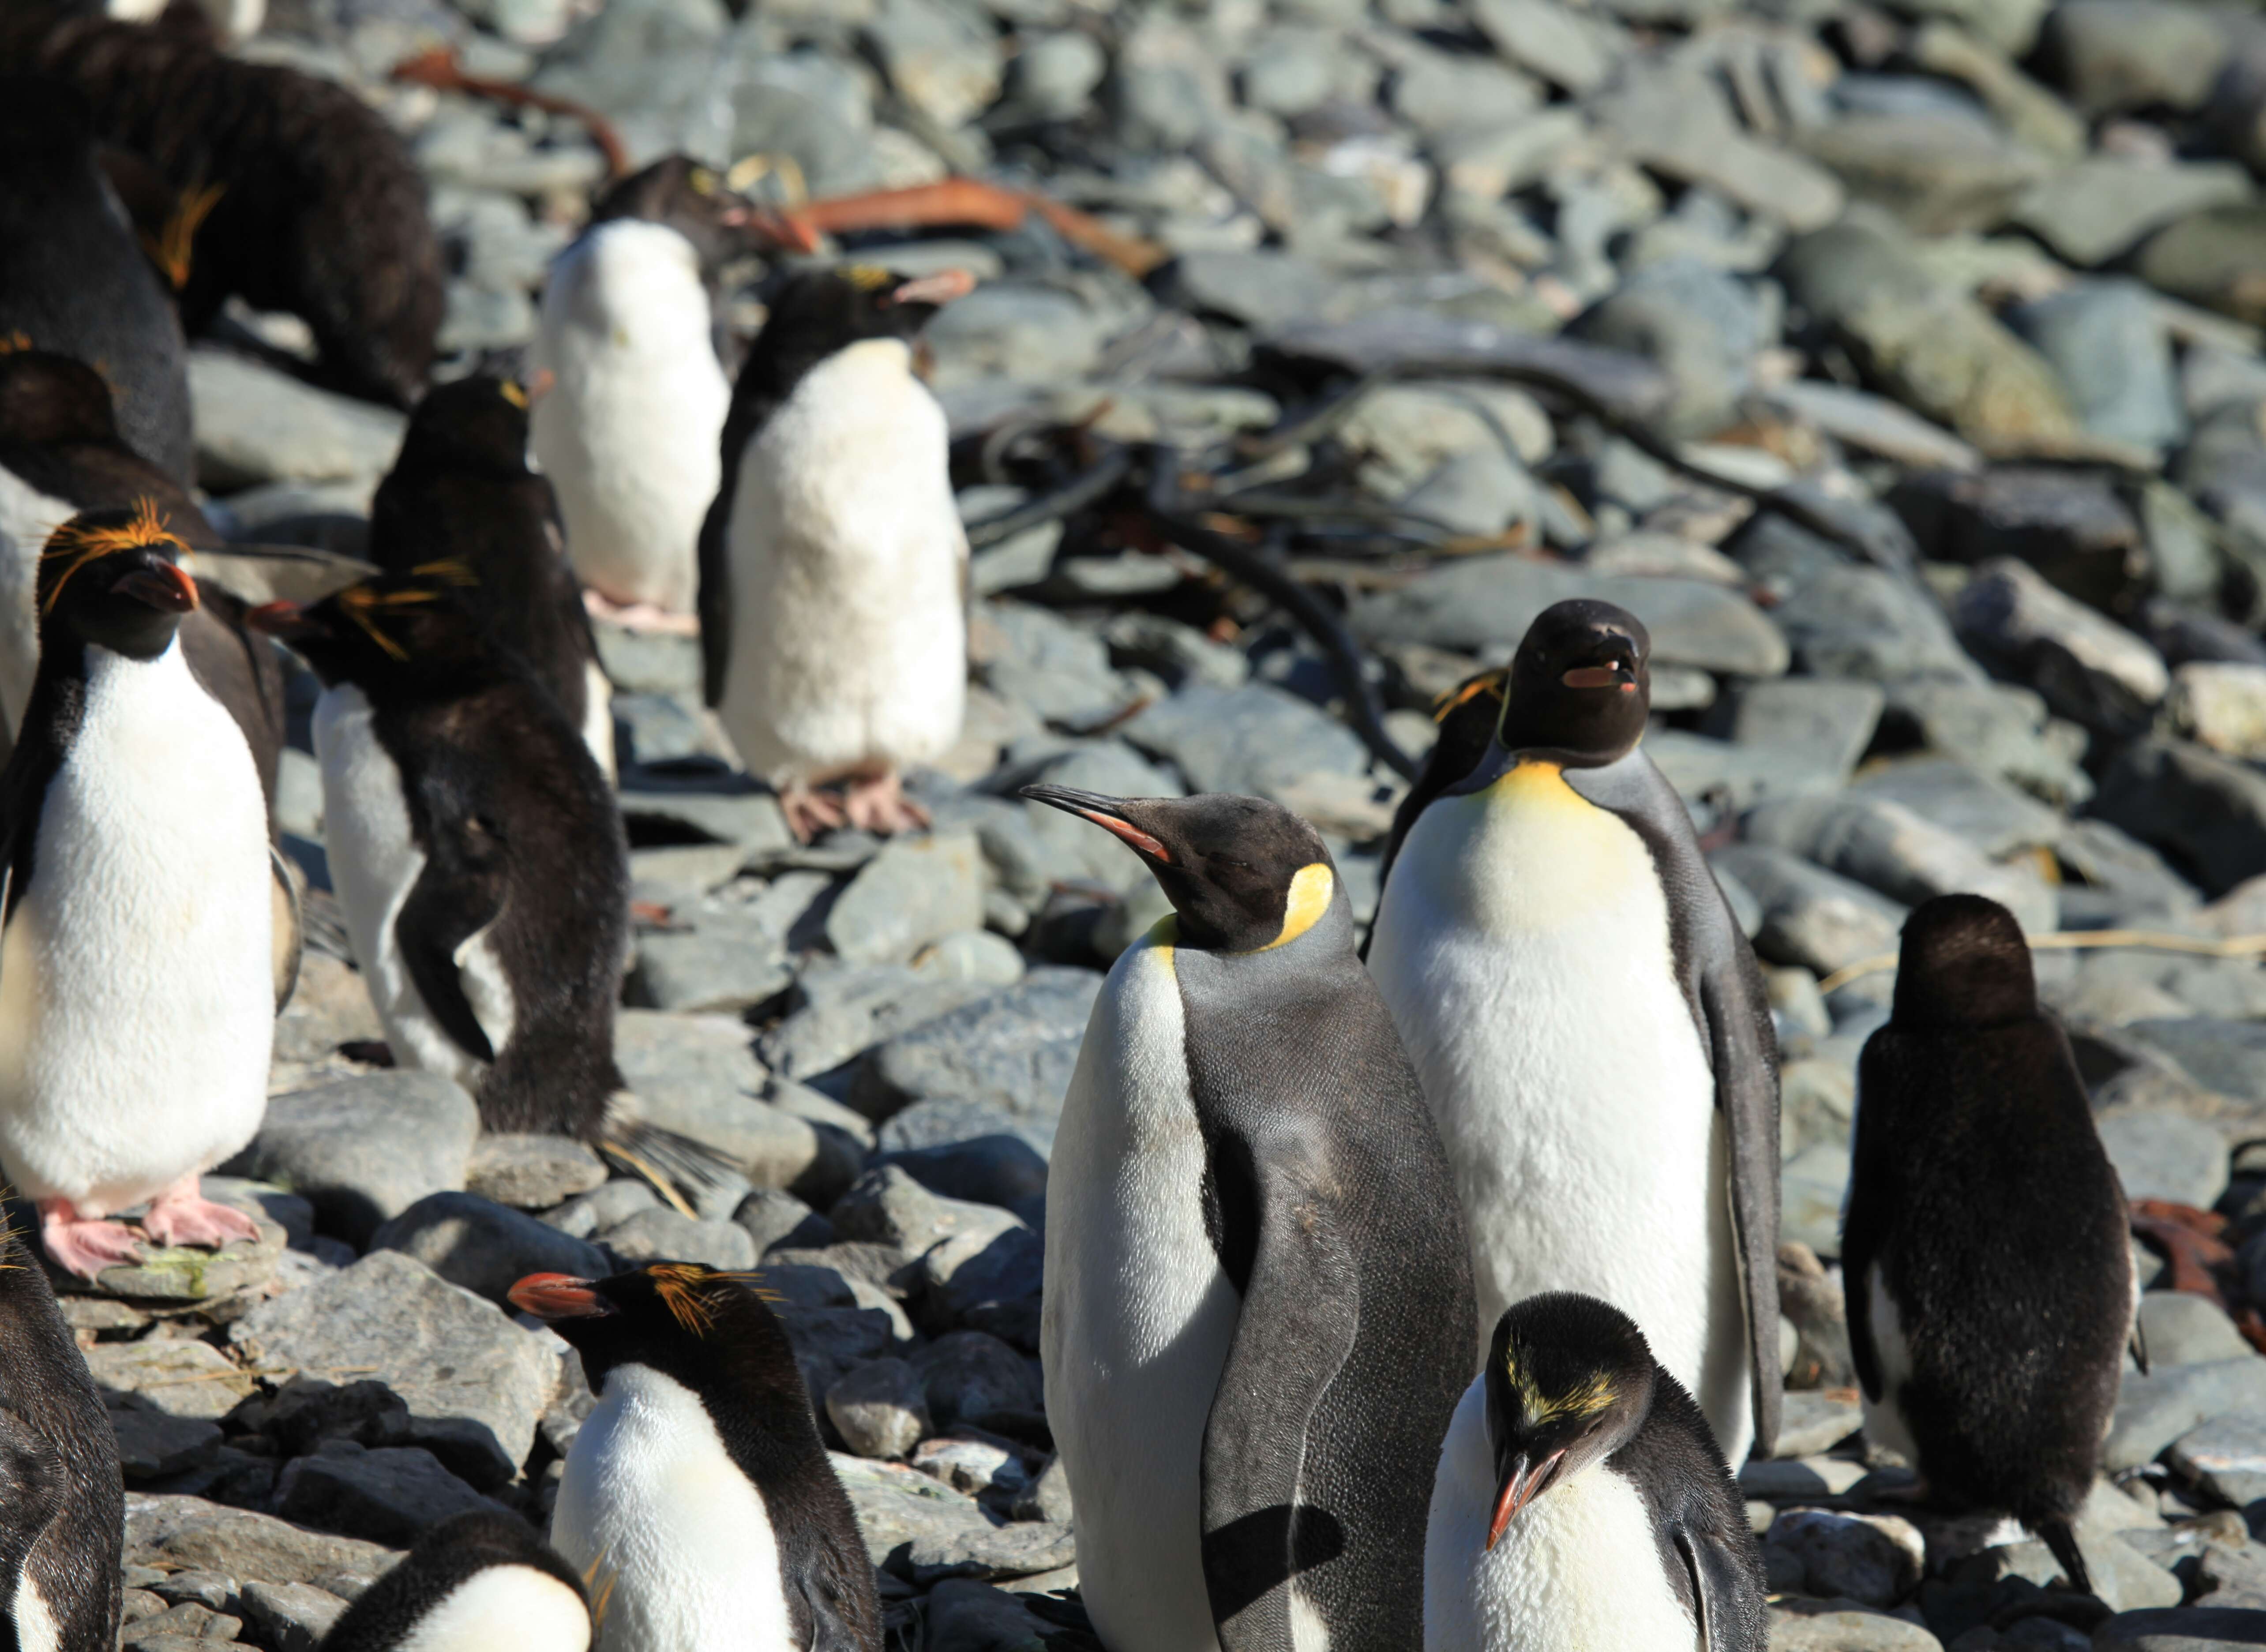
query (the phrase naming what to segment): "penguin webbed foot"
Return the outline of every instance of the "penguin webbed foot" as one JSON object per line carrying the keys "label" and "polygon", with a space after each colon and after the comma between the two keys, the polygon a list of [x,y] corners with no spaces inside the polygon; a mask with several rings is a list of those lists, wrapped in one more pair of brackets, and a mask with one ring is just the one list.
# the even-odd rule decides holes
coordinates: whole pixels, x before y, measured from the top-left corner
{"label": "penguin webbed foot", "polygon": [[847,815],[842,800],[802,781],[793,781],[779,788],[778,799],[789,828],[798,842],[805,844],[846,823]]}
{"label": "penguin webbed foot", "polygon": [[852,826],[884,837],[930,826],[932,817],[926,809],[903,794],[899,773],[892,767],[874,774],[852,777],[845,784],[844,807]]}
{"label": "penguin webbed foot", "polygon": [[233,1208],[208,1201],[201,1197],[199,1177],[192,1173],[155,1196],[141,1224],[152,1239],[165,1246],[204,1246],[217,1249],[238,1240],[259,1241],[259,1228],[249,1216]]}
{"label": "penguin webbed foot", "polygon": [[48,1257],[57,1266],[91,1283],[106,1267],[138,1264],[144,1254],[142,1243],[130,1229],[113,1220],[81,1217],[69,1200],[57,1199],[37,1202],[42,1226],[42,1242]]}

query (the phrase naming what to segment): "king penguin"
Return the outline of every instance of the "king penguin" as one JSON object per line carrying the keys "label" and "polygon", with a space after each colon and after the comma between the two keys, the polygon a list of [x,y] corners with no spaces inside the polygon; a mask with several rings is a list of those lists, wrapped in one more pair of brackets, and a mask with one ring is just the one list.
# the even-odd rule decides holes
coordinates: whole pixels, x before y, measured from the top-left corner
{"label": "king penguin", "polygon": [[725,186],[715,172],[680,155],[665,158],[612,186],[595,207],[591,226],[552,263],[543,296],[540,330],[530,362],[554,376],[555,388],[532,411],[537,457],[558,491],[569,555],[581,579],[616,617],[633,624],[693,614],[698,581],[697,548],[704,512],[719,490],[719,445],[732,391],[715,346],[710,273],[746,243],[754,204]]}
{"label": "king penguin", "polygon": [[1636,1324],[1612,1305],[1578,1293],[1542,1293],[1506,1310],[1495,1326],[1481,1371],[1463,1395],[1440,1452],[1425,1551],[1425,1652],[1768,1652],[1765,1570],[1740,1490],[1696,1403],[1656,1361]]}
{"label": "king penguin", "polygon": [[1472,1238],[1473,1276],[1482,1322],[1541,1290],[1583,1290],[1632,1314],[1663,1364],[1694,1394],[1732,1462],[1773,1440],[1780,1399],[1775,1254],[1780,1191],[1776,1042],[1757,964],[1703,859],[1682,801],[1639,746],[1647,726],[1648,638],[1641,622],[1610,603],[1560,603],[1536,618],[1514,657],[1502,720],[1477,769],[1441,793],[1410,826],[1381,898],[1369,962],[1416,1067],[1452,1165]]}
{"label": "king penguin", "polygon": [[190,672],[178,633],[200,596],[173,556],[183,548],[152,503],[139,510],[84,514],[56,530],[40,567],[41,661],[19,740],[0,779],[0,859],[7,884],[0,933],[0,1170],[39,1205],[48,1256],[85,1278],[141,1254],[134,1234],[107,1217],[148,1200],[143,1229],[160,1244],[219,1244],[258,1236],[248,1216],[200,1196],[199,1174],[246,1144],[264,1117],[276,990],[270,840],[259,778],[240,727]]}
{"label": "king penguin", "polygon": [[743,1279],[693,1264],[662,1263],[594,1282],[551,1273],[523,1277],[508,1293],[514,1305],[545,1320],[578,1350],[597,1402],[570,1444],[552,1522],[552,1542],[571,1565],[586,1570],[604,1605],[596,1652],[881,1652],[881,1623],[872,1566],[851,1504],[826,1456],[792,1346],[776,1316]]}
{"label": "king penguin", "polygon": [[562,530],[552,485],[527,465],[530,406],[541,400],[544,382],[474,374],[427,391],[412,414],[398,456],[373,499],[368,555],[385,573],[409,577],[426,568],[467,574],[462,601],[483,621],[495,644],[524,660],[579,730],[603,774],[615,772],[610,683],[601,667],[574,573],[566,558]]}
{"label": "king penguin", "polygon": [[592,1616],[581,1581],[566,1562],[519,1519],[502,1514],[474,1509],[428,1528],[405,1558],[355,1600],[322,1641],[320,1652],[588,1652],[593,1638]]}
{"label": "king penguin", "polygon": [[0,1646],[26,1652],[106,1652],[115,1645],[121,1613],[123,1496],[115,1429],[43,1271],[15,1232],[0,1226]]}
{"label": "king penguin", "polygon": [[[720,443],[720,489],[701,529],[698,600],[706,694],[748,771],[778,787],[790,825],[801,838],[844,822],[884,834],[925,823],[926,815],[900,791],[901,768],[939,756],[959,737],[965,690],[967,543],[950,486],[946,415],[914,369],[913,340],[939,305],[969,291],[971,279],[958,271],[908,281],[868,266],[797,274],[782,289],[739,375]],[[839,782],[845,789],[840,801],[816,788]]]}
{"label": "king penguin", "polygon": [[1176,909],[1116,961],[1090,1017],[1050,1161],[1042,1334],[1048,1415],[1077,1501],[1082,1597],[1101,1640],[1115,1652],[1418,1647],[1428,1472],[1468,1373],[1475,1334],[1466,1243],[1447,1162],[1384,1005],[1355,954],[1350,903],[1318,833],[1282,806],[1252,798],[1115,799],[1042,785],[1022,794],[1101,825],[1135,852]]}
{"label": "king penguin", "polygon": [[1953,894],[1923,903],[1905,921],[1890,1020],[1869,1037],[1861,1054],[1842,1257],[1851,1347],[1860,1383],[1867,1437],[1904,1456],[1933,1499],[2010,1512],[2047,1543],[2076,1589],[2091,1588],[2072,1524],[2096,1475],[2137,1306],[2123,1192],[2101,1142],[2066,1035],[2037,1006],[2029,950],[2012,914],[1983,896]]}

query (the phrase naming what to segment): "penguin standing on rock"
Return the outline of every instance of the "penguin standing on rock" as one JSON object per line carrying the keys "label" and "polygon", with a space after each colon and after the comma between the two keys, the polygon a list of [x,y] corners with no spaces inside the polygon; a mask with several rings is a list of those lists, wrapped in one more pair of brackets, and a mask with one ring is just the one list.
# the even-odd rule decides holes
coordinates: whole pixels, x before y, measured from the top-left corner
{"label": "penguin standing on rock", "polygon": [[493,1652],[507,1646],[515,1652],[588,1652],[594,1631],[583,1583],[570,1567],[520,1520],[507,1515],[474,1510],[429,1527],[406,1557],[355,1599],[323,1641],[320,1652]]}
{"label": "penguin standing on rock", "polygon": [[0,859],[7,884],[0,927],[0,1171],[39,1206],[48,1257],[84,1278],[141,1254],[138,1240],[110,1216],[149,1200],[141,1227],[159,1244],[219,1245],[258,1237],[248,1216],[200,1196],[199,1174],[246,1144],[264,1115],[276,995],[271,851],[260,781],[240,726],[192,675],[179,640],[182,619],[199,604],[198,588],[173,559],[182,545],[148,503],[138,512],[91,513],[72,519],[50,539],[40,572],[42,654],[21,736],[0,780]]}
{"label": "penguin standing on rock", "polygon": [[1508,1309],[1496,1324],[1481,1371],[1461,1399],[1441,1451],[1426,1543],[1425,1652],[1766,1652],[1769,1643],[1764,1568],[1740,1490],[1696,1403],[1656,1361],[1634,1322],[1608,1304],[1575,1293],[1543,1293]]}
{"label": "penguin standing on rock", "polygon": [[1369,963],[1420,1073],[1469,1222],[1481,1321],[1539,1290],[1582,1290],[1634,1317],[1660,1361],[1696,1398],[1732,1462],[1773,1442],[1780,1402],[1775,1256],[1780,1195],[1776,1042],[1758,966],[1702,857],[1683,802],[1639,746],[1648,723],[1648,634],[1635,618],[1607,603],[1572,600],[1538,616],[1514,656],[1501,722],[1476,769],[1438,795],[1409,826],[1381,896]]}
{"label": "penguin standing on rock", "polygon": [[2073,1524],[2096,1475],[2137,1308],[2123,1192],[2100,1140],[2066,1036],[2037,1006],[2029,950],[2012,914],[1983,896],[1954,894],[1923,903],[1906,919],[1890,1019],[1868,1039],[1858,1069],[1858,1105],[1842,1254],[1851,1347],[1861,1385],[1867,1438],[1901,1453],[1922,1476],[1920,1495],[2009,1512],[2046,1542],[2077,1590],[2091,1588]]}
{"label": "penguin standing on rock", "polygon": [[42,1269],[17,1234],[0,1226],[0,1647],[64,1652],[106,1652],[115,1645],[121,1612],[123,1496],[115,1429]]}
{"label": "penguin standing on rock", "polygon": [[1093,1012],[1065,1102],[1049,1174],[1042,1328],[1047,1413],[1077,1500],[1082,1599],[1112,1652],[1235,1652],[1252,1648],[1417,1648],[1422,1632],[1422,1559],[1429,1468],[1467,1376],[1474,1337],[1468,1251],[1448,1165],[1385,1008],[1355,954],[1350,903],[1318,834],[1281,806],[1251,798],[1115,799],[1042,785],[1022,794],[1102,826],[1135,851],[1176,910],[1116,961]]}
{"label": "penguin standing on rock", "polygon": [[[914,371],[914,338],[939,306],[969,291],[972,279],[959,270],[909,281],[869,266],[798,274],[781,290],[740,373],[721,441],[721,486],[700,533],[699,606],[706,695],[748,770],[778,787],[790,825],[800,838],[844,823],[887,835],[926,822],[925,813],[901,794],[901,769],[942,754],[960,735],[966,670],[966,540],[948,479],[947,425],[941,406]],[[840,800],[818,788],[842,785]]]}
{"label": "penguin standing on rock", "polygon": [[551,1273],[523,1277],[508,1293],[514,1305],[545,1320],[578,1350],[597,1402],[569,1447],[551,1539],[570,1565],[584,1569],[603,1605],[596,1652],[881,1652],[881,1623],[872,1566],[850,1502],[827,1459],[792,1346],[773,1312],[742,1277],[693,1264],[662,1263],[594,1282]]}

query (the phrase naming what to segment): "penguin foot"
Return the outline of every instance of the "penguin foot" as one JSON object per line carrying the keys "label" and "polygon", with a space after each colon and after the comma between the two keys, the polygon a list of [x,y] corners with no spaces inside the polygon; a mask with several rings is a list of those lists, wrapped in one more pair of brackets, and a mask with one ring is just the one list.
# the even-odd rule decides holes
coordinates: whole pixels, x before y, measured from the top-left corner
{"label": "penguin foot", "polygon": [[815,789],[805,781],[791,781],[778,790],[778,800],[791,830],[798,841],[806,844],[821,835],[844,825],[847,817],[841,800]]}
{"label": "penguin foot", "polygon": [[156,1241],[165,1246],[191,1245],[219,1248],[236,1240],[258,1241],[259,1228],[245,1212],[202,1199],[198,1175],[191,1174],[157,1195],[141,1224]]}
{"label": "penguin foot", "polygon": [[877,774],[852,777],[846,783],[844,807],[851,825],[880,836],[888,836],[931,825],[929,811],[903,794],[899,774],[892,768]]}
{"label": "penguin foot", "polygon": [[603,620],[627,630],[671,635],[697,636],[699,630],[697,616],[670,612],[647,602],[618,604],[594,590],[585,589],[582,595],[586,610],[593,619]]}
{"label": "penguin foot", "polygon": [[81,1217],[69,1200],[57,1199],[37,1202],[42,1225],[42,1241],[48,1257],[58,1266],[91,1283],[107,1267],[136,1264],[143,1254],[142,1243],[131,1231],[118,1222]]}

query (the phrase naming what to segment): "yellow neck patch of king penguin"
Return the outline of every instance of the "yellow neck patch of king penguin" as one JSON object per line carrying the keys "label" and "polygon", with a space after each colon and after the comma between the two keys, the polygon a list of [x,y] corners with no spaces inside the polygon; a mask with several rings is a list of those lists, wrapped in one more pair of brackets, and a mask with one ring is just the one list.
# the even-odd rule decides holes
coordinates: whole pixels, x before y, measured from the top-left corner
{"label": "yellow neck patch of king penguin", "polygon": [[1300,868],[1293,877],[1287,895],[1283,929],[1275,939],[1255,951],[1262,952],[1275,949],[1294,941],[1312,928],[1329,909],[1334,890],[1334,881],[1329,866],[1318,861]]}
{"label": "yellow neck patch of king penguin", "polygon": [[1487,794],[1493,803],[1517,808],[1568,807],[1587,810],[1595,808],[1566,782],[1561,764],[1527,757],[1517,762],[1487,789]]}

